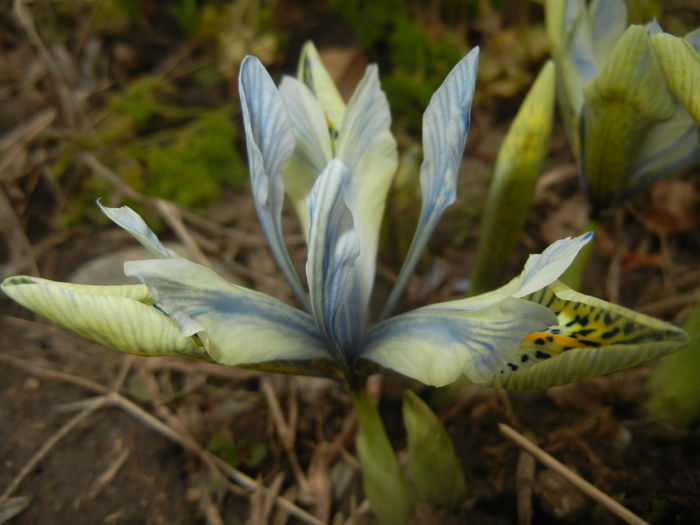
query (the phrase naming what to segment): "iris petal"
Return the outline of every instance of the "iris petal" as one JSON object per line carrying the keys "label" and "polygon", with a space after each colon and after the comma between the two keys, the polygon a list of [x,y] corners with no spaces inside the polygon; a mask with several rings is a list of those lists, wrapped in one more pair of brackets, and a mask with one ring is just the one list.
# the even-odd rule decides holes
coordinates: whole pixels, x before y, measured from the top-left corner
{"label": "iris petal", "polygon": [[9,297],[36,313],[90,340],[112,349],[132,354],[149,356],[174,355],[209,360],[203,348],[197,346],[192,338],[181,334],[176,323],[153,305],[147,288],[141,285],[107,286],[79,285],[52,281],[35,277],[15,276],[2,281],[2,289]]}
{"label": "iris petal", "polygon": [[322,107],[307,86],[292,77],[284,77],[280,85],[279,90],[287,108],[296,136],[296,148],[284,170],[285,189],[291,200],[299,217],[304,233],[308,232],[309,219],[306,201],[317,176],[321,173],[333,156],[333,149],[325,116]]}
{"label": "iris petal", "polygon": [[229,283],[207,268],[184,259],[130,261],[125,264],[125,274],[139,278],[147,286],[153,298],[176,322],[184,336],[197,335],[214,361],[228,366],[247,365],[280,360],[284,361],[324,359],[328,356],[311,316],[269,296]]}
{"label": "iris petal", "polygon": [[487,383],[513,358],[518,349],[520,341],[530,332],[542,330],[556,320],[555,315],[545,307],[520,299],[507,297],[485,308],[469,311],[456,311],[444,312],[423,308],[393,317],[372,328],[367,335],[361,357],[430,385],[443,386],[456,380],[462,373],[474,383]]}
{"label": "iris petal", "polygon": [[345,189],[350,177],[349,169],[339,160],[334,159],[319,176],[309,199],[309,213],[311,221],[309,232],[309,251],[306,271],[309,284],[312,311],[318,326],[339,362],[345,362],[356,348],[362,333],[363,323],[362,309],[359,302],[359,277],[356,261],[360,251],[360,245],[354,225],[352,214],[345,201]]}
{"label": "iris petal", "polygon": [[454,202],[456,194],[456,184],[470,122],[470,113],[475,84],[479,49],[475,47],[458,63],[432,97],[423,117],[423,144],[424,158],[421,168],[420,177],[422,196],[421,212],[415,234],[398,277],[385,308],[382,317],[388,316],[393,310],[409,279],[434,229],[447,206]]}
{"label": "iris petal", "polygon": [[526,388],[540,388],[564,384],[610,373],[658,358],[681,348],[687,344],[688,336],[684,331],[670,324],[590,296],[583,295],[567,287],[563,283],[557,282],[527,297],[532,301],[544,305],[557,315],[557,323],[546,329],[530,334],[521,341],[518,351],[504,369],[489,382],[492,386],[521,389]]}
{"label": "iris petal", "polygon": [[360,254],[358,262],[360,270],[360,299],[363,309],[367,310],[375,276],[377,249],[378,241],[387,195],[398,165],[397,143],[391,131],[391,117],[389,105],[385,94],[381,89],[376,65],[370,65],[350,99],[338,142],[337,155],[348,167],[352,174],[348,188],[348,205],[352,211],[360,244]]}
{"label": "iris petal", "polygon": [[140,242],[142,246],[154,255],[160,258],[174,258],[179,257],[177,254],[163,245],[154,233],[146,224],[140,216],[130,208],[126,206],[118,208],[112,208],[103,206],[98,200],[97,204],[102,212],[115,223],[131,234],[134,238]]}
{"label": "iris petal", "polygon": [[425,309],[446,312],[451,311],[474,310],[488,307],[509,296],[520,298],[539,290],[556,281],[571,264],[579,252],[592,238],[592,231],[577,237],[561,239],[553,243],[540,254],[533,254],[529,257],[521,274],[505,285],[495,290],[476,296],[439,303],[425,307]]}
{"label": "iris petal", "polygon": [[281,226],[281,214],[284,198],[284,185],[282,170],[294,151],[295,141],[292,126],[280,95],[274,83],[265,69],[257,58],[248,56],[240,63],[239,88],[247,148],[252,190],[258,216],[276,261],[298,300],[304,307],[308,308],[308,300],[284,243]]}
{"label": "iris petal", "polygon": [[331,130],[337,132],[341,129],[345,115],[346,107],[329,73],[325,67],[314,44],[310,40],[303,45],[298,67],[297,78],[307,86],[318,100],[328,120]]}

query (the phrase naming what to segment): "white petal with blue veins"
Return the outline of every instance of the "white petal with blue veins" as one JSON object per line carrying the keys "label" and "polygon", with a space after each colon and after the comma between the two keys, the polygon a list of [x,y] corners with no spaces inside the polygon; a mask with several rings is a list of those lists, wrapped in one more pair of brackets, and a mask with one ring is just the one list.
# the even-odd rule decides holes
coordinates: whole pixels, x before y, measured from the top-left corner
{"label": "white petal with blue veins", "polygon": [[299,301],[305,308],[308,304],[308,300],[284,243],[281,227],[281,214],[284,198],[284,184],[282,172],[295,147],[295,139],[290,120],[276,86],[265,69],[257,58],[248,55],[241,63],[239,78],[239,89],[251,179],[252,190],[258,216],[276,261]]}
{"label": "white petal with blue veins", "polygon": [[421,212],[415,234],[401,270],[383,313],[382,317],[389,315],[394,308],[408,281],[434,229],[447,206],[454,202],[456,194],[456,184],[470,123],[470,113],[475,87],[479,49],[474,48],[454,67],[443,83],[433,95],[423,118],[423,144],[424,158],[421,168],[420,177],[422,196]]}
{"label": "white petal with blue veins", "polygon": [[372,328],[365,339],[361,357],[377,363],[384,367],[433,386],[441,386],[451,383],[463,374],[472,382],[483,383],[490,381],[515,355],[524,336],[534,331],[542,330],[557,321],[555,315],[543,306],[520,299],[506,298],[484,309],[458,312],[441,312],[423,308],[393,317]]}
{"label": "white petal with blue veins", "polygon": [[282,360],[301,360],[328,357],[312,317],[269,296],[229,283],[207,268],[184,259],[133,261],[125,263],[125,273],[137,278],[147,285],[153,298],[177,323],[184,335],[198,334],[213,361],[231,366]]}
{"label": "white petal with blue veins", "polygon": [[355,350],[362,332],[363,314],[360,303],[359,276],[356,262],[360,251],[360,245],[354,225],[352,214],[345,201],[345,189],[351,176],[348,169],[341,161],[334,159],[318,178],[308,202],[310,219],[308,259],[306,269],[310,292],[311,308],[319,328],[334,351],[337,359],[341,362]]}

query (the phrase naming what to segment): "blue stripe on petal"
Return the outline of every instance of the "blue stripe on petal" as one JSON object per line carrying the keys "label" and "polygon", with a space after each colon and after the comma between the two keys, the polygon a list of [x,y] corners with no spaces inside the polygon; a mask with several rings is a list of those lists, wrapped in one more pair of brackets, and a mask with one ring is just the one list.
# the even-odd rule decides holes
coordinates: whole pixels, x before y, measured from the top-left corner
{"label": "blue stripe on petal", "polygon": [[424,157],[420,175],[422,202],[419,222],[406,258],[383,313],[382,317],[388,316],[395,307],[434,229],[447,206],[454,202],[456,195],[456,183],[470,122],[470,113],[476,78],[479,49],[475,47],[458,63],[432,97],[423,117],[423,145]]}
{"label": "blue stripe on petal", "polygon": [[593,237],[593,232],[588,232],[577,237],[561,239],[553,243],[540,254],[530,255],[520,276],[519,289],[512,294],[515,297],[523,297],[543,288],[557,280],[572,263],[580,251]]}
{"label": "blue stripe on petal", "polygon": [[308,203],[310,219],[308,259],[306,269],[310,292],[311,308],[319,328],[332,348],[339,362],[347,362],[356,348],[362,332],[363,313],[360,303],[359,277],[356,262],[361,249],[350,210],[346,204],[344,188],[348,182],[351,173],[339,159],[333,159],[319,176],[312,190]]}
{"label": "blue stripe on petal", "polygon": [[184,335],[198,335],[212,359],[222,364],[231,366],[287,360],[327,359],[328,355],[311,316],[269,296],[229,283],[207,268],[183,259],[132,261],[125,263],[125,273],[138,278],[147,285],[152,297],[179,326]]}
{"label": "blue stripe on petal", "polygon": [[179,257],[177,254],[163,245],[152,230],[148,227],[141,217],[129,207],[125,206],[118,208],[112,208],[103,206],[98,199],[97,204],[102,212],[115,223],[132,235],[146,249],[154,255],[160,258],[175,258]]}
{"label": "blue stripe on petal", "polygon": [[358,263],[360,270],[361,302],[365,310],[369,302],[375,276],[377,246],[387,195],[398,165],[398,158],[396,142],[391,132],[391,114],[386,96],[380,87],[377,65],[370,65],[349,101],[337,145],[337,157],[345,163],[353,174],[348,189],[348,205],[352,211],[356,229],[360,240],[361,253]]}
{"label": "blue stripe on petal", "polygon": [[291,156],[295,146],[295,140],[292,126],[280,95],[274,83],[265,69],[257,58],[247,55],[240,65],[239,86],[252,189],[258,216],[276,261],[299,301],[304,307],[308,308],[308,300],[284,243],[281,227],[281,213],[284,197],[284,182],[282,176],[282,170]]}
{"label": "blue stripe on petal", "polygon": [[545,307],[520,299],[506,298],[482,310],[440,313],[426,308],[399,315],[377,325],[368,332],[363,344],[361,358],[369,360],[430,385],[443,386],[456,380],[462,374],[475,383],[484,383],[489,381],[504,368],[517,352],[521,340],[529,333],[546,328],[556,321],[555,315]]}

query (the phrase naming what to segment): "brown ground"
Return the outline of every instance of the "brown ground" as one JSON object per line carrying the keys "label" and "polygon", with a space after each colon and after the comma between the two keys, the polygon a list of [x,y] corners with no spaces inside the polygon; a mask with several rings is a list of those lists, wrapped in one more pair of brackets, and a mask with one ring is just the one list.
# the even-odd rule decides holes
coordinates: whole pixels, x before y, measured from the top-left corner
{"label": "brown ground", "polygon": [[[369,519],[353,448],[354,417],[343,389],[330,381],[279,376],[173,360],[130,358],[98,347],[38,319],[10,301],[0,297],[0,494],[8,489],[11,499],[0,507],[0,524],[107,524],[366,523]],[[449,516],[427,508],[419,511],[419,523],[518,523],[518,493],[536,523],[618,523],[614,517],[542,465],[534,463],[498,431],[497,423],[506,422],[651,524],[700,523],[700,427],[686,427],[651,418],[644,409],[650,366],[547,391],[505,392],[466,387],[448,393],[431,391],[397,376],[388,376],[372,387],[382,396],[381,409],[396,449],[405,447],[399,406],[403,388],[415,388],[443,416],[465,470],[469,490],[467,500]],[[83,219],[66,227],[59,219],[94,167],[80,153],[94,153],[104,171],[97,188],[112,185],[112,205],[126,194],[141,203],[153,219],[165,224],[178,218],[110,179],[103,151],[85,148],[65,118],[66,103],[55,79],[10,8],[0,7],[3,28],[0,88],[3,137],[0,141],[0,252],[3,275],[23,272],[64,280],[83,262],[134,244],[118,231]],[[700,235],[697,228],[700,193],[696,170],[667,180],[625,205],[601,229],[584,291],[680,324],[700,291]],[[508,124],[518,100],[486,98],[475,109],[458,203],[449,210],[432,242],[430,252],[411,285],[407,306],[445,299],[468,273],[478,230],[474,205],[483,200],[489,166]],[[259,228],[246,188],[228,188],[217,202],[195,213],[183,212],[186,227],[201,250],[246,285],[290,301],[290,293],[277,274]],[[153,27],[127,28],[102,38],[97,86],[82,109],[90,127],[99,121],[102,89],[117,89],[139,72],[167,70],[172,83],[213,58],[195,44],[176,41],[171,28],[149,34]],[[555,137],[513,272],[526,254],[582,228],[584,214],[573,166],[560,132]],[[354,46],[341,47],[329,55],[348,77],[365,56]],[[399,266],[394,243],[386,242],[381,253],[380,293]],[[186,91],[193,105],[224,104],[230,97],[222,89]],[[47,38],[52,58],[76,47],[60,28]],[[303,263],[303,249],[295,224],[286,224],[296,262]],[[58,183],[50,170],[68,150],[72,164]],[[282,2],[277,17],[298,8],[293,2]],[[89,39],[91,24],[80,22],[78,36]],[[28,13],[46,22],[46,10]],[[166,226],[162,237],[179,240]]]}

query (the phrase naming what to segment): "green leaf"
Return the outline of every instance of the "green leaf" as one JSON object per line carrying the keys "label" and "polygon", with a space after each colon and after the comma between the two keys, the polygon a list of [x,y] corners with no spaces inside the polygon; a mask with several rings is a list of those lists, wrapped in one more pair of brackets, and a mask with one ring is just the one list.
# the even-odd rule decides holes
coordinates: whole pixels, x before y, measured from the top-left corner
{"label": "green leaf", "polygon": [[392,447],[378,411],[365,390],[352,392],[352,399],[358,421],[358,430],[356,440],[357,455],[362,467],[363,482],[365,493],[381,525],[405,525],[411,517],[413,509],[413,502],[409,485],[407,480],[400,470]]}
{"label": "green leaf", "polygon": [[475,295],[492,289],[499,285],[519,240],[531,202],[536,182],[540,172],[542,162],[548,152],[554,111],[555,73],[553,61],[549,61],[541,71],[520,108],[498,153],[484,215],[476,259],[471,276],[471,294]]}
{"label": "green leaf", "polygon": [[407,437],[407,452],[413,480],[418,496],[438,506],[448,508],[458,505],[465,498],[466,486],[460,462],[456,455],[450,438],[441,422],[426,403],[408,389],[404,394],[403,405],[403,416]]}
{"label": "green leaf", "polygon": [[700,381],[696,378],[700,367],[700,303],[697,303],[684,326],[692,338],[688,347],[673,355],[664,358],[651,376],[649,385],[651,395],[647,405],[651,413],[657,417],[668,418],[688,423],[700,417]]}

